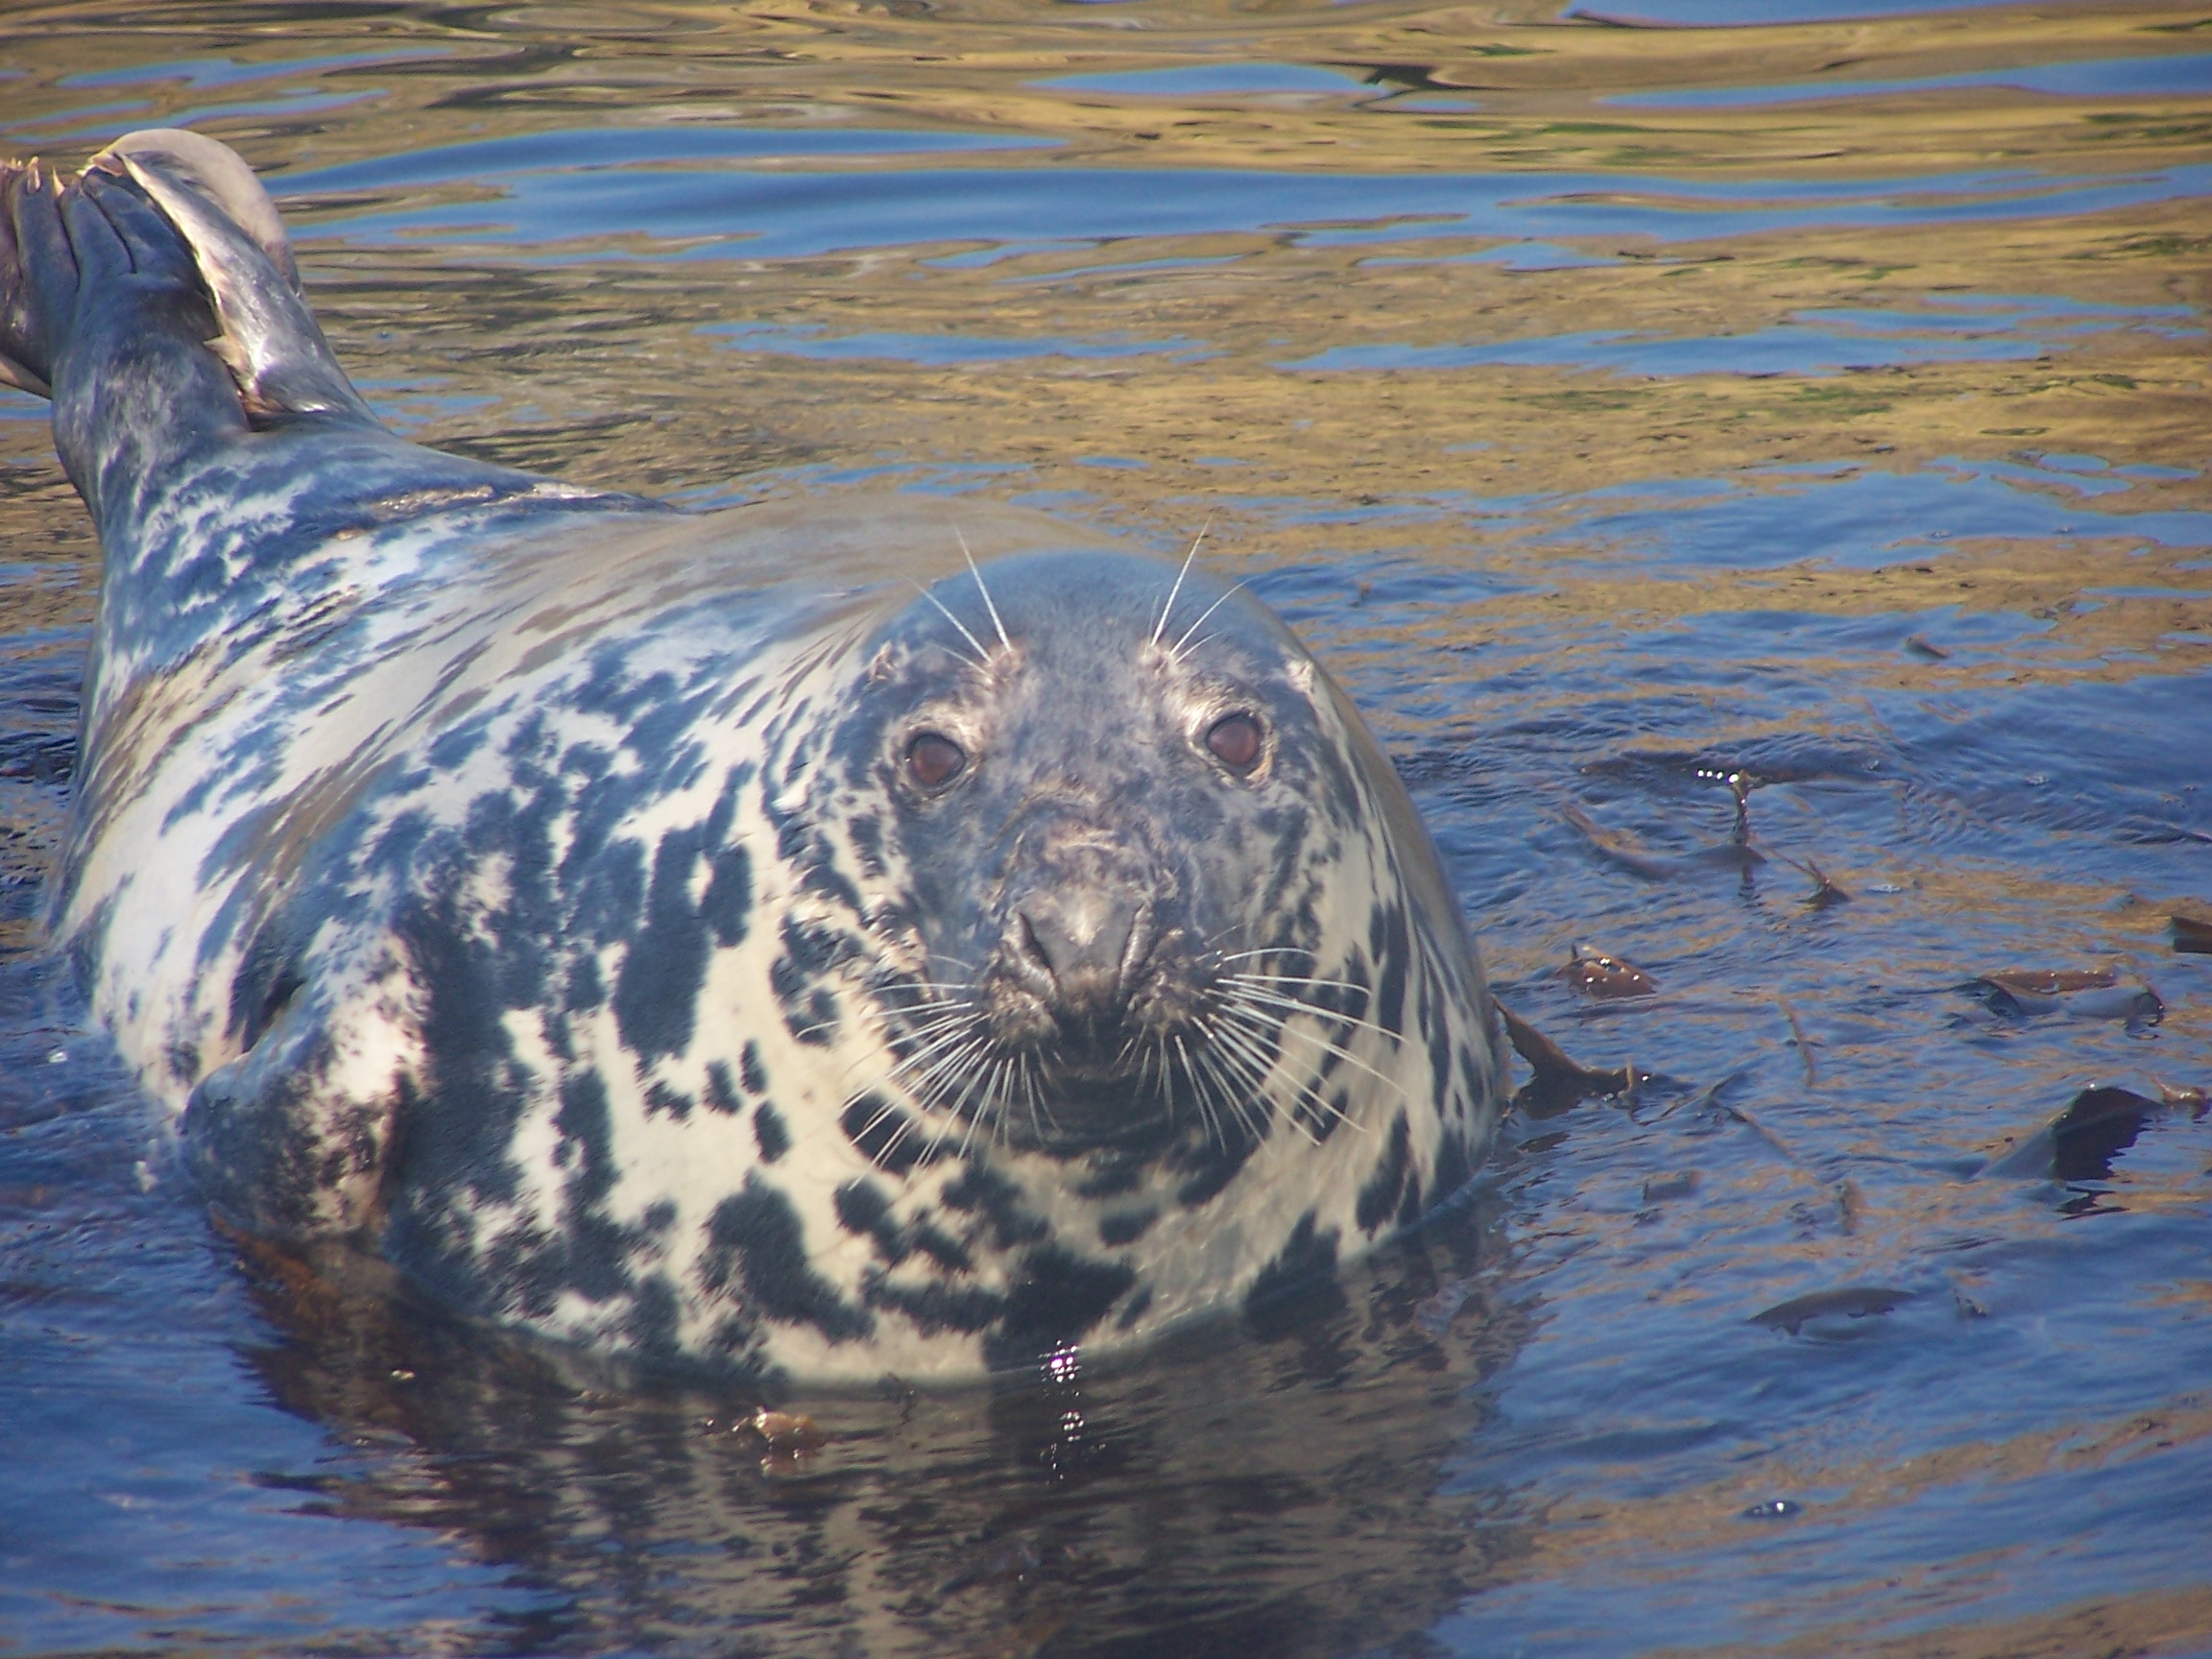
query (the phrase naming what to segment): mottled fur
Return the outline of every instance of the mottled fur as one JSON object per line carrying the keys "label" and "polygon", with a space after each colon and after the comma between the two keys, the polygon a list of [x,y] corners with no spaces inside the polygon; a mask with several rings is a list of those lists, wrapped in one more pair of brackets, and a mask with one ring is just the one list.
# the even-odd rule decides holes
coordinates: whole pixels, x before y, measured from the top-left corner
{"label": "mottled fur", "polygon": [[[866,496],[693,517],[413,447],[383,429],[350,390],[302,303],[273,211],[237,160],[203,139],[136,134],[70,186],[18,168],[0,186],[0,373],[54,396],[57,445],[97,521],[107,559],[73,819],[51,913],[101,1016],[151,1091],[180,1108],[187,1159],[213,1202],[250,1232],[354,1236],[462,1308],[561,1339],[651,1358],[723,1363],[762,1377],[963,1376],[1070,1342],[1111,1347],[1320,1271],[1410,1221],[1466,1179],[1494,1124],[1502,1064],[1480,972],[1422,826],[1349,703],[1252,598],[1031,515]],[[917,782],[917,733],[956,745],[952,781]],[[1233,715],[1264,738],[1223,761],[1208,734]]]}

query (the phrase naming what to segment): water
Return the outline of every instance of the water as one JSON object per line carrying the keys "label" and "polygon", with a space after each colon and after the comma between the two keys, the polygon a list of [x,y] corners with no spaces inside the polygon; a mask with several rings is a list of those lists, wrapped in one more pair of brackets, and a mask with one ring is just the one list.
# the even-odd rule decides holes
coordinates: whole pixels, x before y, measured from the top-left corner
{"label": "water", "polygon": [[[37,894],[63,810],[96,550],[27,397],[0,405],[0,1636],[12,1651],[1481,1655],[2212,1652],[2212,1123],[2167,1091],[2212,1085],[2212,956],[2176,950],[2174,914],[2212,915],[2212,499],[2204,419],[2212,71],[2198,12],[2157,4],[1906,12],[1887,0],[1660,0],[1616,7],[1219,4],[191,6],[17,7],[0,21],[0,145],[72,161],[126,129],[188,122],[236,145],[270,177],[333,343],[388,419],[427,443],[702,504],[876,484],[1046,505],[1174,552],[1210,517],[1210,556],[1253,579],[1355,688],[1424,805],[1506,999],[1586,1062],[1655,1073],[1632,1097],[1515,1118],[1476,1201],[1259,1330],[1205,1334],[1138,1363],[960,1395],[797,1399],[828,1442],[793,1458],[743,1427],[757,1400],[594,1373],[225,1239],[166,1172],[162,1141],[37,938]],[[1559,975],[1578,944],[1638,964],[1656,996],[1592,1001]],[[2015,1151],[2093,1084],[2155,1105]],[[2115,983],[2057,999],[2002,994],[1985,974],[2104,969]],[[1735,842],[1737,776],[1757,860]]]}

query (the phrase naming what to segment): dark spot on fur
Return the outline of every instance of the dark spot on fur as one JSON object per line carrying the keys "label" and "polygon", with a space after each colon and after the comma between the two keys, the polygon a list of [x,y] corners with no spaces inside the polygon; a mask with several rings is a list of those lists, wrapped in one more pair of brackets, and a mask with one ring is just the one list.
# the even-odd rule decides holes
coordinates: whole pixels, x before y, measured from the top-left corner
{"label": "dark spot on fur", "polygon": [[814,1271],[806,1258],[804,1231],[796,1209],[781,1191],[749,1175],[742,1190],[718,1203],[706,1227],[708,1248],[700,1267],[702,1286],[710,1293],[725,1293],[735,1285],[755,1310],[782,1323],[810,1325],[835,1343],[865,1337],[873,1333],[875,1321],[865,1310],[846,1302],[830,1282]]}
{"label": "dark spot on fur", "polygon": [[1006,1308],[1005,1298],[979,1286],[950,1285],[935,1280],[917,1285],[895,1283],[876,1269],[864,1277],[862,1298],[869,1307],[901,1314],[925,1335],[951,1332],[970,1334],[985,1331],[1001,1317]]}
{"label": "dark spot on fur", "polygon": [[749,855],[742,846],[727,848],[712,857],[710,881],[700,902],[700,914],[711,929],[716,944],[727,948],[741,943],[749,930],[753,900],[753,888]]}
{"label": "dark spot on fur", "polygon": [[840,1225],[848,1233],[873,1239],[883,1262],[895,1265],[903,1261],[909,1252],[892,1216],[892,1202],[876,1183],[863,1179],[842,1184],[833,1194],[833,1206]]}
{"label": "dark spot on fur", "polygon": [[1098,1229],[1101,1242],[1109,1247],[1121,1247],[1133,1242],[1143,1236],[1159,1217],[1157,1210],[1147,1209],[1111,1214],[1101,1218]]}
{"label": "dark spot on fur", "polygon": [[947,1207],[968,1214],[980,1214],[991,1225],[998,1249],[1005,1250],[1045,1238],[1049,1230],[1045,1220],[1021,1206],[1019,1188],[981,1162],[971,1162],[965,1170],[943,1189],[939,1196]]}
{"label": "dark spot on fur", "polygon": [[1195,1208],[1215,1198],[1238,1175],[1261,1142],[1238,1128],[1224,1127],[1224,1139],[1211,1139],[1180,1148],[1173,1164],[1189,1175],[1176,1191],[1176,1203],[1185,1208]]}
{"label": "dark spot on fur", "polygon": [[709,1063],[707,1070],[707,1082],[704,1097],[706,1103],[711,1110],[726,1116],[734,1116],[742,1110],[742,1103],[735,1093],[729,1069],[725,1062],[716,1060]]}
{"label": "dark spot on fur", "polygon": [[1357,1197],[1356,1221],[1362,1232],[1371,1237],[1398,1205],[1411,1171],[1409,1122],[1405,1110],[1397,1113],[1384,1153]]}
{"label": "dark spot on fur", "polygon": [[769,1085],[757,1041],[748,1039],[741,1049],[739,1077],[745,1089],[755,1096],[764,1094]]}
{"label": "dark spot on fur", "polygon": [[838,1121],[847,1138],[876,1166],[893,1174],[903,1174],[919,1165],[933,1160],[940,1154],[928,1144],[929,1137],[918,1130],[910,1115],[871,1093],[858,1097],[845,1108]]}
{"label": "dark spot on fur", "polygon": [[695,1103],[691,1096],[674,1089],[663,1082],[656,1081],[645,1090],[644,1097],[647,1116],[671,1115],[681,1121],[687,1120]]}
{"label": "dark spot on fur", "polygon": [[1323,1305],[1341,1303],[1341,1292],[1332,1277],[1338,1260],[1334,1228],[1316,1233],[1314,1214],[1310,1210],[1298,1222],[1282,1249],[1255,1279],[1246,1296],[1245,1310],[1247,1320],[1262,1336],[1277,1335],[1307,1319]]}
{"label": "dark spot on fur", "polygon": [[1473,1171],[1462,1125],[1447,1122],[1443,1127],[1432,1174],[1434,1195],[1439,1201],[1456,1190],[1471,1178]]}
{"label": "dark spot on fur", "polygon": [[1116,1322],[1118,1329],[1126,1331],[1134,1327],[1149,1308],[1154,1298],[1153,1288],[1148,1286],[1140,1286],[1129,1297]]}
{"label": "dark spot on fur", "polygon": [[1403,1033],[1408,957],[1411,950],[1404,905],[1394,902],[1380,907],[1370,933],[1377,959],[1382,965],[1380,980],[1369,1018],[1384,1030],[1395,1035]]}
{"label": "dark spot on fur", "polygon": [[1020,1363],[1059,1343],[1079,1339],[1110,1312],[1113,1306],[1136,1282],[1134,1270],[1124,1264],[1086,1260],[1051,1243],[1030,1251],[1006,1299],[1005,1313],[998,1331],[985,1340],[986,1356],[994,1365]]}
{"label": "dark spot on fur", "polygon": [[689,1045],[695,1028],[697,1000],[705,982],[709,954],[708,930],[689,896],[692,868],[698,859],[700,832],[696,828],[664,833],[656,852],[644,923],[636,935],[617,974],[613,1003],[623,1044],[644,1060],[682,1053]]}
{"label": "dark spot on fur", "polygon": [[1094,1199],[1120,1195],[1137,1190],[1150,1165],[1149,1159],[1109,1149],[1092,1152],[1087,1170],[1071,1189],[1078,1196]]}
{"label": "dark spot on fur", "polygon": [[656,1273],[639,1282],[633,1294],[629,1315],[623,1322],[623,1331],[637,1354],[660,1358],[670,1358],[680,1354],[681,1302],[675,1287],[665,1274]]}
{"label": "dark spot on fur", "polygon": [[781,1116],[771,1102],[763,1100],[755,1109],[753,1118],[755,1138],[763,1161],[772,1164],[780,1160],[788,1150],[792,1143],[790,1133]]}
{"label": "dark spot on fur", "polygon": [[1411,1170],[1408,1174],[1405,1190],[1395,1219],[1395,1227],[1401,1230],[1411,1227],[1420,1217],[1423,1212],[1424,1189],[1418,1170]]}
{"label": "dark spot on fur", "polygon": [[840,1025],[835,1002],[822,982],[830,971],[859,949],[852,935],[818,926],[804,925],[787,918],[780,932],[784,950],[769,967],[770,983],[781,1008],[785,1024],[796,1042],[826,1048],[834,1045]]}
{"label": "dark spot on fur", "polygon": [[570,964],[562,1004],[567,1012],[579,1014],[595,1010],[606,1001],[606,992],[596,954],[585,950],[575,955]]}

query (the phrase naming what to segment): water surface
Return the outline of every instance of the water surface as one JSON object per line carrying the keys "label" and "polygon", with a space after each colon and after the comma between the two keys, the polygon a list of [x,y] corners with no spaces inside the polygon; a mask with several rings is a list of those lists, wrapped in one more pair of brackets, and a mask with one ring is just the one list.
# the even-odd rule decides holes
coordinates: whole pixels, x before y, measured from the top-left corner
{"label": "water surface", "polygon": [[[2174,915],[2212,916],[2212,499],[2205,421],[2212,84],[2202,15],[2185,6],[1548,5],[901,4],[188,5],[18,6],[0,20],[0,145],[73,162],[128,129],[187,123],[237,146],[270,180],[332,341],[381,412],[424,443],[704,505],[873,485],[1041,505],[1175,552],[1209,519],[1208,556],[1255,582],[1354,688],[1425,808],[1505,999],[1586,1061],[1652,1074],[1631,1096],[1515,1114],[1479,1194],[1409,1243],[1248,1329],[1204,1333],[1142,1361],[947,1396],[798,1399],[829,1437],[805,1459],[767,1455],[740,1392],[611,1376],[455,1326],[381,1286],[320,1278],[212,1230],[37,932],[38,894],[64,810],[97,552],[31,398],[0,394],[0,1649],[22,1652],[1555,1655],[2212,1653],[2212,1126],[2185,1092],[2212,1085],[2212,956],[2176,950]],[[1636,963],[1655,995],[1594,1000],[1562,974],[1577,946]],[[1988,979],[2010,970],[2103,972],[2111,984],[2046,998]]]}

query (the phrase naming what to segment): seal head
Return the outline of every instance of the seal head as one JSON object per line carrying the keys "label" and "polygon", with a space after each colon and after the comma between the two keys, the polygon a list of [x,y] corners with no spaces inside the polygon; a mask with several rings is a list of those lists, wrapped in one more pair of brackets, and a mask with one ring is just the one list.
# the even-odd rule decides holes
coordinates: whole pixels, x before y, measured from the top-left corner
{"label": "seal head", "polygon": [[946,580],[896,616],[873,642],[862,685],[829,737],[816,810],[902,876],[877,910],[885,1013],[899,1059],[894,1075],[925,1105],[986,1140],[1068,1157],[1103,1146],[1159,1151],[1186,1131],[1228,1141],[1266,1137],[1280,1116],[1325,1122],[1331,1107],[1310,1085],[1269,1093],[1293,1011],[1359,1022],[1375,991],[1372,963],[1332,960],[1337,978],[1316,973],[1331,938],[1365,937],[1368,904],[1344,915],[1343,896],[1373,891],[1358,806],[1371,791],[1348,744],[1341,696],[1277,619],[1246,593],[1146,561],[1076,553],[1022,556]]}

